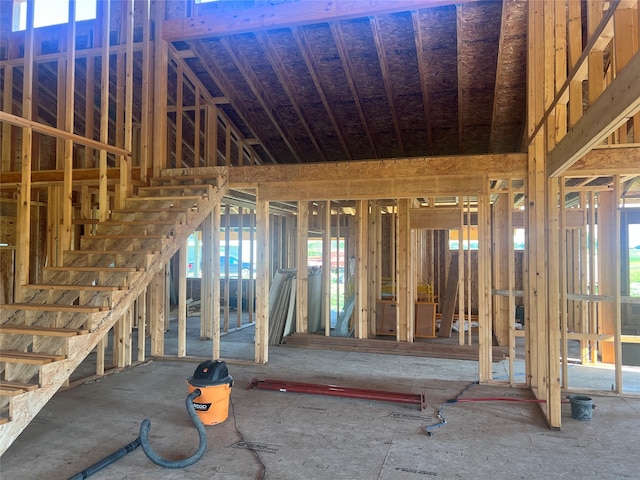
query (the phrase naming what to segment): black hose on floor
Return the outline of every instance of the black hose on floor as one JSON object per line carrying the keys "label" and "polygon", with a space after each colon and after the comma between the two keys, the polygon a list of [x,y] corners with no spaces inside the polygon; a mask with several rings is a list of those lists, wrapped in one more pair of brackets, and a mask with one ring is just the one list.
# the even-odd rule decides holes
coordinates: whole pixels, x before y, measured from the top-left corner
{"label": "black hose on floor", "polygon": [[207,438],[205,429],[203,424],[196,412],[193,402],[195,398],[201,395],[200,389],[196,389],[188,395],[186,399],[186,404],[187,410],[199,434],[199,446],[196,452],[191,456],[187,458],[179,460],[168,460],[161,457],[157,454],[149,444],[148,437],[151,427],[149,419],[145,419],[141,425],[139,438],[143,449],[148,458],[156,464],[162,467],[172,469],[184,468],[195,463],[204,455],[207,444]]}
{"label": "black hose on floor", "polygon": [[149,459],[156,464],[165,468],[169,468],[173,469],[184,468],[197,462],[204,454],[207,444],[207,438],[205,429],[203,424],[196,412],[193,402],[195,398],[201,395],[200,389],[196,389],[186,397],[186,404],[187,410],[199,434],[199,446],[197,451],[191,456],[187,458],[173,461],[162,458],[156,453],[150,445],[148,439],[151,426],[149,419],[145,419],[141,424],[139,436],[132,442],[116,451],[84,470],[72,476],[67,480],[83,480],[118,460],[134,450],[140,445]]}
{"label": "black hose on floor", "polygon": [[81,472],[80,472],[69,478],[69,480],[83,480],[94,474],[133,451],[140,445],[140,437],[137,437],[134,441],[114,452]]}

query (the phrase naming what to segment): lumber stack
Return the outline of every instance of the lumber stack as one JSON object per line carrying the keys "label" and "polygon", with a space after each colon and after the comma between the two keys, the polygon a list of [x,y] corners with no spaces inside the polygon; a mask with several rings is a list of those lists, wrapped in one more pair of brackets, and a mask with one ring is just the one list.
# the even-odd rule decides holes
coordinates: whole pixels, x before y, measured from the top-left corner
{"label": "lumber stack", "polygon": [[287,270],[278,270],[275,275],[270,291],[269,298],[269,346],[276,346],[281,344],[284,336],[290,334],[293,329],[294,313],[296,290],[296,269],[289,269]]}

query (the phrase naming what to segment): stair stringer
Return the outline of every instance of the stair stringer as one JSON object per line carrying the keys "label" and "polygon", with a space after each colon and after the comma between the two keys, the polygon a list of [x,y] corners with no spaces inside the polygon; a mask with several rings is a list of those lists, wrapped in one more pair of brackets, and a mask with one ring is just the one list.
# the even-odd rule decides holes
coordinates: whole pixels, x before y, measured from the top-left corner
{"label": "stair stringer", "polygon": [[[110,309],[104,312],[93,314],[93,324],[88,334],[69,338],[66,359],[41,366],[40,388],[20,394],[11,399],[10,410],[11,420],[0,425],[0,457],[5,452],[65,382],[79,365],[94,349],[98,343],[133,304],[155,276],[163,270],[165,265],[185,242],[189,236],[213,210],[214,206],[220,202],[226,192],[226,188],[210,187],[208,195],[199,200],[196,209],[192,209],[187,218],[187,223],[175,225],[172,238],[165,242],[159,252],[155,254],[154,259],[149,268],[145,270],[136,282],[120,295],[116,295]],[[144,210],[143,202],[137,202],[141,210]],[[155,202],[154,197],[148,197],[150,202]]]}

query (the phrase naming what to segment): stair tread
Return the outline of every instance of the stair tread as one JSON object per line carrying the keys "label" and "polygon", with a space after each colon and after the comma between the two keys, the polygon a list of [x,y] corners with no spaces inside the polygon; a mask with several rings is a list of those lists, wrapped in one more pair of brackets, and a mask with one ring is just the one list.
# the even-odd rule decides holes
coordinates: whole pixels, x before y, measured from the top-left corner
{"label": "stair tread", "polygon": [[138,208],[124,209],[120,209],[112,210],[112,214],[115,213],[122,213],[126,214],[135,213],[186,213],[191,208],[185,207],[166,207],[164,208],[144,208],[142,209]]}
{"label": "stair tread", "polygon": [[57,361],[64,360],[67,356],[60,354],[45,354],[30,352],[22,352],[6,350],[0,350],[0,362],[21,363],[43,365]]}
{"label": "stair tread", "polygon": [[138,250],[86,250],[65,250],[62,254],[80,254],[78,255],[87,254],[99,254],[116,255],[120,254],[124,255],[143,254],[156,254],[160,252],[157,250],[146,250],[142,249]]}
{"label": "stair tread", "polygon": [[14,396],[19,395],[25,392],[25,390],[21,388],[17,387],[9,386],[2,386],[0,383],[0,395],[5,396]]}
{"label": "stair tread", "polygon": [[90,313],[106,311],[111,308],[107,306],[83,305],[52,304],[42,303],[44,304],[36,303],[14,303],[10,304],[0,304],[0,309],[21,310],[49,311],[70,312],[81,312]]}
{"label": "stair tread", "polygon": [[0,333],[21,334],[53,336],[71,337],[88,333],[89,331],[85,329],[73,329],[50,327],[19,325],[5,323],[5,324],[0,325]]}
{"label": "stair tread", "polygon": [[[141,187],[138,188],[138,191],[145,191],[152,190],[150,191],[173,190],[177,190],[179,191],[191,189],[204,189],[208,190],[211,186],[210,184],[190,184],[186,185],[157,185]],[[176,180],[176,177],[172,178]],[[169,176],[165,178],[170,178]],[[178,177],[178,179],[182,177]]]}
{"label": "stair tread", "polygon": [[80,239],[89,239],[87,240],[96,239],[136,239],[140,238],[153,239],[163,239],[171,236],[168,234],[99,234],[95,235],[82,235]]}
{"label": "stair tread", "polygon": [[0,387],[12,387],[19,388],[25,391],[31,391],[35,390],[39,388],[38,384],[29,383],[13,381],[4,380],[0,380]]}
{"label": "stair tread", "polygon": [[81,291],[113,291],[128,290],[128,286],[89,285],[67,284],[29,284],[24,287],[28,289],[49,290],[58,290]]}
{"label": "stair tread", "polygon": [[114,267],[80,266],[50,266],[48,267],[44,267],[45,270],[58,271],[67,271],[90,272],[94,271],[101,272],[99,271],[120,272],[142,272],[146,270],[142,267]]}
{"label": "stair tread", "polygon": [[[126,226],[149,225],[172,225],[176,223],[176,222],[168,220],[152,220],[130,221],[125,221],[109,220],[104,222],[100,222],[96,220],[92,219],[77,219],[72,222],[75,224],[94,224],[104,226]],[[126,212],[129,213],[134,213],[132,212]]]}
{"label": "stair tread", "polygon": [[127,201],[164,201],[177,200],[175,201],[184,200],[202,200],[204,196],[200,195],[184,195],[182,196],[136,196],[127,198]]}

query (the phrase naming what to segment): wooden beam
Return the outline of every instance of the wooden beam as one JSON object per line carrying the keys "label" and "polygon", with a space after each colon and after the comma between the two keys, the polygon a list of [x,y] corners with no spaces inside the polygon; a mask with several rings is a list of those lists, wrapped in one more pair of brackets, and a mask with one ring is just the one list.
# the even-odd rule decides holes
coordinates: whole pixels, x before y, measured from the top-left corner
{"label": "wooden beam", "polygon": [[[336,181],[344,181],[348,179],[401,179],[406,180],[414,177],[427,176],[432,178],[451,176],[471,176],[486,175],[491,178],[525,178],[527,173],[527,155],[523,153],[512,153],[508,154],[466,155],[434,157],[400,158],[307,164],[243,166],[229,168],[229,184],[235,186],[255,187],[262,183],[292,181],[314,181],[321,179]],[[381,195],[380,198],[386,198],[390,195]],[[424,196],[425,192],[416,196]],[[338,196],[331,199],[342,198]]]}
{"label": "wooden beam", "polygon": [[347,0],[337,0],[330,2],[320,2],[313,0],[305,0],[299,2],[266,6],[260,8],[234,9],[221,9],[212,14],[195,17],[180,18],[164,21],[162,25],[163,39],[170,42],[191,40],[242,33],[257,32],[271,29],[318,23],[330,22],[413,10],[421,8],[431,8],[470,0],[401,0],[370,0],[354,2]]}
{"label": "wooden beam", "polygon": [[628,146],[617,148],[597,147],[593,149],[574,163],[571,167],[562,174],[565,176],[585,177],[606,176],[611,176],[617,174],[631,174],[640,175],[640,163],[638,160],[640,153],[640,145],[636,146]]}
{"label": "wooden beam", "polygon": [[612,82],[610,86],[601,94],[586,113],[567,134],[559,144],[548,154],[546,172],[547,176],[556,176],[562,173],[603,140],[624,122],[640,110],[640,58],[640,52],[635,54],[626,66]]}
{"label": "wooden beam", "polygon": [[259,184],[259,189],[263,198],[273,201],[318,200],[340,199],[345,200],[354,199],[358,200],[370,198],[412,198],[419,197],[429,194],[438,196],[459,195],[475,195],[488,193],[488,182],[484,176],[459,176],[433,177],[421,176],[423,177],[402,178],[358,179],[330,180],[275,182]]}

